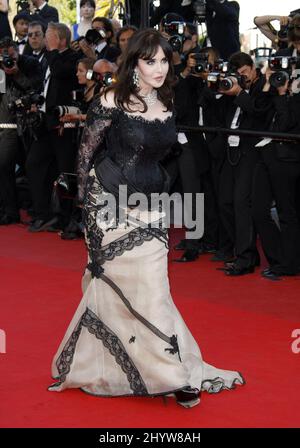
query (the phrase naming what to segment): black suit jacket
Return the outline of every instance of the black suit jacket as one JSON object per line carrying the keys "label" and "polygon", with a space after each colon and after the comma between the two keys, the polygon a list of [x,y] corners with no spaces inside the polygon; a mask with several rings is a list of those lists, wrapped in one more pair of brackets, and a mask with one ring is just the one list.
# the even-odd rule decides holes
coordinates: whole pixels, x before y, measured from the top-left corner
{"label": "black suit jacket", "polygon": [[212,46],[219,50],[221,58],[227,60],[234,53],[240,51],[239,30],[239,13],[240,9],[239,4],[235,1],[226,1],[221,4],[216,0],[208,0],[207,4],[206,23],[208,36],[210,39]]}
{"label": "black suit jacket", "polygon": [[[204,84],[202,80],[191,76],[184,79],[182,79],[179,74],[178,78],[178,82],[175,87],[175,102],[177,125],[184,125],[197,128],[199,123],[199,103],[198,99]],[[210,166],[208,147],[202,133],[185,131],[185,134],[191,149],[193,150],[198,174],[204,173],[208,171]]]}
{"label": "black suit jacket", "polygon": [[26,43],[22,54],[26,56],[26,55],[31,56],[32,54],[32,49],[28,41]]}
{"label": "black suit jacket", "polygon": [[47,28],[49,22],[59,22],[59,17],[58,12],[56,8],[52,7],[47,4],[42,8],[40,12],[37,12],[31,15],[31,21],[38,21],[40,22]]}
{"label": "black suit jacket", "polygon": [[100,53],[97,52],[97,60],[101,59],[105,59],[113,63],[117,61],[117,59],[121,53],[121,50],[118,48],[114,46],[110,45],[106,45]]}
{"label": "black suit jacket", "polygon": [[30,46],[30,49],[27,54],[32,57],[39,61],[39,64],[42,72],[43,78],[44,79],[48,66],[48,62],[46,56],[47,51],[45,47],[42,49],[38,56],[37,56],[33,54],[33,50]]}
{"label": "black suit jacket", "polygon": [[44,53],[51,71],[51,75],[46,97],[46,119],[48,128],[52,128],[58,124],[58,119],[55,119],[53,112],[54,106],[63,105],[72,105],[72,91],[79,88],[76,75],[76,65],[80,55],[76,52],[70,49],[68,49],[61,53],[57,50],[54,50]]}
{"label": "black suit jacket", "polygon": [[[263,131],[268,129],[273,118],[272,104],[269,98],[262,91],[265,81],[265,77],[260,74],[259,78],[251,87],[249,93],[242,91],[237,97],[224,95],[217,102],[217,107],[213,108],[216,114],[217,122],[212,125],[226,128],[230,128],[236,111],[237,106],[241,108],[241,116],[239,129]],[[214,157],[219,160],[220,166],[226,155],[227,141],[228,135],[223,135],[213,134],[210,138],[209,145]],[[259,137],[241,136],[239,148],[242,154],[252,150],[257,142],[262,139]]]}

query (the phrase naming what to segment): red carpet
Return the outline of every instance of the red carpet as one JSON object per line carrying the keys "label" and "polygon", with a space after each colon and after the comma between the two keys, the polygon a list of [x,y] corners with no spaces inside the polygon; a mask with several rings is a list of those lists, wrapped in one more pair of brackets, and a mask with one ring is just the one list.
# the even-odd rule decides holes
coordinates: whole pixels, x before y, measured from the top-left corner
{"label": "red carpet", "polygon": [[[291,349],[293,329],[300,328],[300,277],[286,279],[280,282],[272,282],[261,278],[259,272],[239,278],[228,278],[215,268],[221,265],[210,262],[208,255],[203,256],[196,262],[183,265],[170,262],[170,282],[174,300],[199,344],[206,361],[221,368],[241,370],[247,382],[246,386],[216,395],[203,394],[201,405],[189,410],[180,407],[169,397],[165,403],[161,398],[98,398],[87,395],[78,390],[69,390],[62,393],[49,393],[46,387],[51,383],[50,366],[52,358],[81,297],[81,275],[86,259],[85,249],[82,241],[63,241],[54,233],[29,234],[24,226],[20,225],[0,228],[0,265],[1,287],[0,328],[5,331],[7,339],[7,354],[0,354],[0,427],[172,427],[300,427],[300,419],[298,410],[300,399],[300,354],[293,354]],[[179,239],[180,233],[172,231],[172,245]],[[176,255],[171,251],[170,259]]]}

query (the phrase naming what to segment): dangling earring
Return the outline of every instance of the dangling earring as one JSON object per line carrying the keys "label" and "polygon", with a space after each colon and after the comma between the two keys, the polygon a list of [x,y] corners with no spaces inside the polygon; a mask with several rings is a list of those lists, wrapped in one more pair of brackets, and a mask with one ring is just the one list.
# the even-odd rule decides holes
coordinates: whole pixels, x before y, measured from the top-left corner
{"label": "dangling earring", "polygon": [[134,69],[133,73],[132,82],[133,80],[133,84],[137,89],[139,86],[139,75],[137,69]]}

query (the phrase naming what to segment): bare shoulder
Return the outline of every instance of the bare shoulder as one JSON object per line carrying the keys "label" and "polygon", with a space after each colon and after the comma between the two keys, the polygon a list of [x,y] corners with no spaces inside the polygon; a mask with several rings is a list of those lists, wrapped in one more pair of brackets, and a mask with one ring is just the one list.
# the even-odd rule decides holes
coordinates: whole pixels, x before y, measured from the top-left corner
{"label": "bare shoulder", "polygon": [[111,90],[107,92],[101,92],[101,103],[104,107],[109,108],[111,108],[116,107],[115,100],[114,102],[115,95],[113,90]]}

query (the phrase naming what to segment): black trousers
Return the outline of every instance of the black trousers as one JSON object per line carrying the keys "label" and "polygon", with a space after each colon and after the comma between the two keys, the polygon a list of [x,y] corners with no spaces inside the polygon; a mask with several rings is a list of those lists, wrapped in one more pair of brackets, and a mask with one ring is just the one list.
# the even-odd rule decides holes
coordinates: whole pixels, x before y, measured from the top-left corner
{"label": "black trousers", "polygon": [[[274,271],[284,274],[294,274],[299,271],[300,263],[299,253],[300,239],[300,231],[296,192],[297,192],[297,184],[300,179],[300,163],[294,162],[286,162],[278,160],[275,155],[273,148],[269,146],[262,150],[262,161],[257,165],[254,178],[253,199],[253,215],[256,227],[260,237],[263,249],[267,259]],[[274,199],[279,219],[280,230],[271,218],[270,212],[271,204]]]}
{"label": "black trousers", "polygon": [[[216,200],[214,190],[213,182],[210,171],[201,172],[201,167],[197,166],[194,150],[188,143],[180,145],[182,146],[182,151],[180,155],[177,159],[178,165],[178,169],[181,181],[183,193],[191,193],[193,206],[192,210],[187,211],[192,213],[192,219],[196,220],[196,193],[204,193],[204,220],[204,233],[201,240],[208,244],[215,245],[217,244],[218,229],[216,205]],[[199,239],[186,239],[186,248],[191,249],[199,247]]]}
{"label": "black trousers", "polygon": [[18,202],[17,198],[16,185],[15,172],[18,155],[18,139],[16,130],[0,130],[0,177],[1,181],[0,192],[0,198],[2,205],[3,213],[15,217],[19,216]]}
{"label": "black trousers", "polygon": [[[65,129],[62,135],[58,135],[57,129],[49,131],[47,130],[40,134],[37,141],[33,142],[26,163],[26,172],[28,177],[30,189],[32,197],[34,213],[34,218],[46,220],[52,217],[53,213],[51,207],[51,195],[53,187],[53,183],[58,174],[62,172],[68,172],[73,173],[75,169],[75,161],[77,153],[77,148],[74,142],[72,129]],[[70,214],[71,210],[66,213]]]}
{"label": "black trousers", "polygon": [[[250,148],[244,153],[242,153],[238,163],[233,166],[228,160],[227,156],[220,171],[219,190],[219,198],[220,214],[221,220],[233,247],[235,248],[235,254],[237,258],[237,266],[240,268],[246,268],[255,265],[258,254],[256,247],[256,234],[254,230],[251,207],[251,200],[254,170],[258,159],[258,154],[257,150]],[[240,151],[238,148],[229,151]]]}

